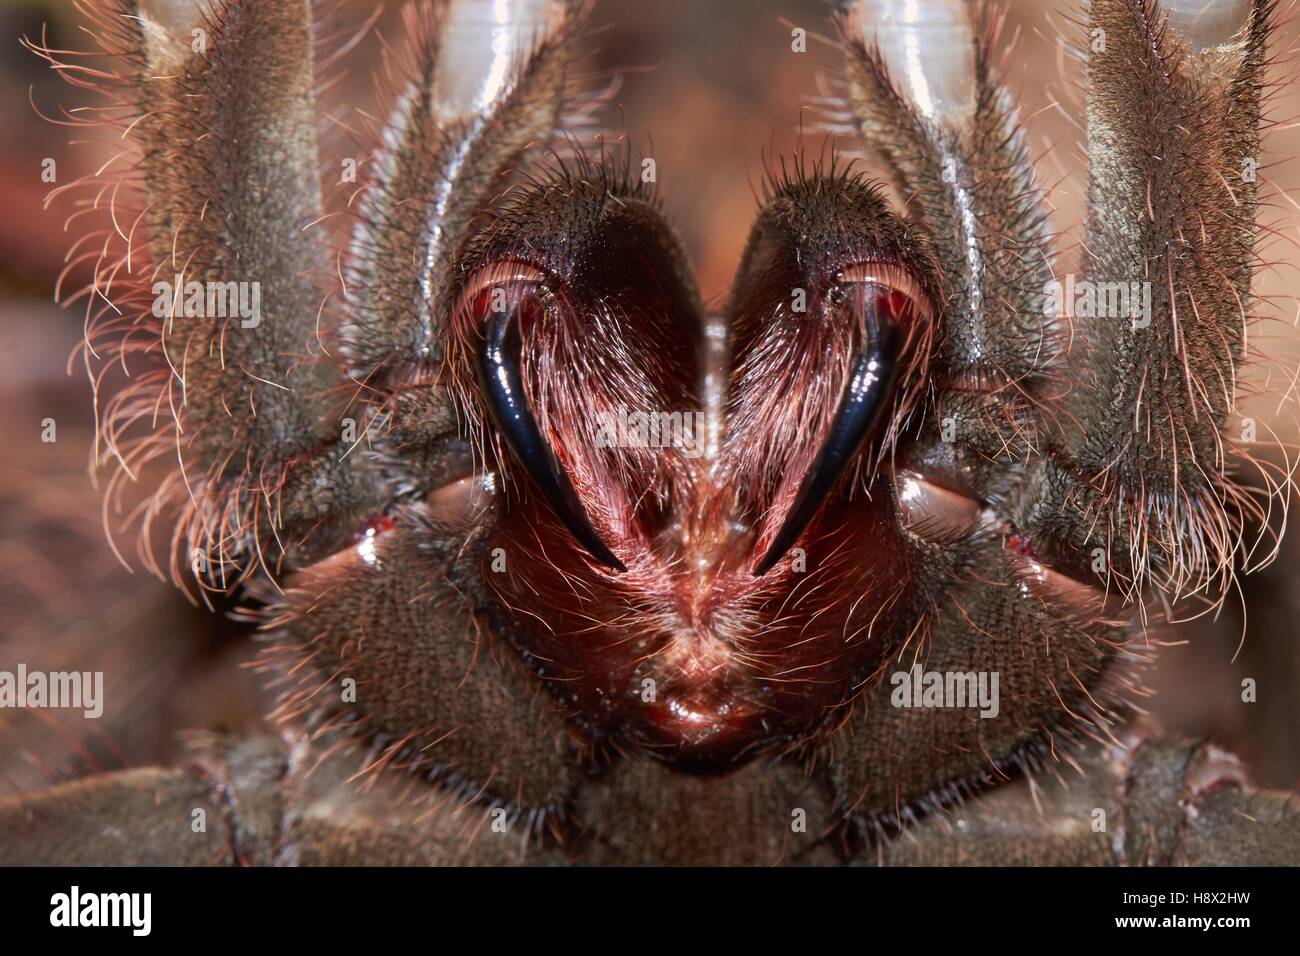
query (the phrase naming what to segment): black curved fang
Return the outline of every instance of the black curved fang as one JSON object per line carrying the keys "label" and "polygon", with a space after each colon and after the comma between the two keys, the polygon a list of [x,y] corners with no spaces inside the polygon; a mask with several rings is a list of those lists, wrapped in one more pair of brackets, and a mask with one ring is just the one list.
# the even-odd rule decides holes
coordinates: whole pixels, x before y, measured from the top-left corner
{"label": "black curved fang", "polygon": [[621,572],[627,569],[598,536],[581,504],[567,475],[559,466],[542,434],[524,393],[520,365],[522,343],[517,320],[517,304],[503,311],[491,311],[485,323],[484,338],[478,369],[480,384],[494,422],[513,455],[522,465],[566,527],[589,554],[600,563]]}
{"label": "black curved fang", "polygon": [[882,319],[877,310],[880,296],[868,293],[863,311],[865,330],[863,346],[851,373],[825,441],[804,479],[794,502],[774,540],[753,572],[754,576],[764,575],[781,559],[805,529],[846,466],[857,453],[887,405],[886,400],[898,367],[898,338],[902,335],[890,319]]}

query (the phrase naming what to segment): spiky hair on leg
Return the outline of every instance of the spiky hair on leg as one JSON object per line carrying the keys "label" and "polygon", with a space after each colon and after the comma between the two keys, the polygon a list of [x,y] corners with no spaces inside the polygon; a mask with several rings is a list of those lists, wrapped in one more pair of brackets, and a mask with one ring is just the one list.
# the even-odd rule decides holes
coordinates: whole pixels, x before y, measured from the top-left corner
{"label": "spiky hair on leg", "polygon": [[[100,219],[98,232],[81,222],[65,276],[88,267],[92,274],[87,286],[69,298],[87,301],[85,364],[96,386],[99,420],[96,460],[112,470],[105,496],[107,514],[122,504],[129,485],[159,467],[155,493],[127,516],[140,527],[139,553],[147,568],[164,573],[154,551],[155,525],[171,524],[170,573],[179,584],[193,576],[205,586],[224,590],[255,571],[273,571],[333,511],[368,506],[370,480],[339,457],[338,375],[323,361],[315,340],[329,261],[313,225],[320,217],[315,101],[318,32],[309,4],[278,1],[253,4],[224,0],[188,4],[87,0],[78,4],[99,47],[90,54],[51,49],[39,41],[28,45],[75,85],[102,94],[108,105],[67,111],[63,121],[118,134],[120,151],[95,174],[58,190],[78,194],[76,215]],[[130,380],[112,395],[106,394],[110,375]]]}
{"label": "spiky hair on leg", "polygon": [[349,242],[338,254],[337,270],[348,314],[339,331],[337,350],[364,406],[366,443],[378,450],[398,496],[423,493],[446,472],[446,459],[466,428],[467,407],[448,390],[444,364],[454,286],[462,280],[461,249],[546,152],[578,151],[618,84],[589,70],[575,53],[585,34],[588,2],[519,4],[520,18],[506,29],[504,45],[482,3],[437,1],[411,4],[403,10],[404,44],[383,44],[381,69],[376,73],[376,117],[366,114],[357,136],[365,153],[360,184],[348,195]]}
{"label": "spiky hair on leg", "polygon": [[[157,574],[226,591],[255,572],[268,574],[330,553],[391,497],[391,482],[370,446],[371,405],[381,406],[382,431],[393,423],[364,380],[349,382],[335,356],[350,359],[370,348],[381,364],[405,354],[399,329],[375,320],[365,302],[391,302],[398,286],[421,293],[439,284],[472,217],[502,189],[500,179],[527,144],[549,141],[559,126],[589,122],[600,97],[573,92],[565,59],[586,4],[544,4],[549,20],[519,42],[490,96],[466,101],[451,54],[438,56],[440,30],[479,30],[480,4],[439,2],[412,5],[405,21],[414,33],[407,50],[391,58],[407,65],[392,124],[382,138],[350,257],[335,252],[321,194],[316,104],[318,91],[336,86],[338,61],[355,37],[330,35],[307,2],[84,0],[79,5],[99,49],[86,54],[28,44],[75,86],[102,94],[108,105],[69,110],[60,121],[117,135],[116,155],[93,175],[55,191],[80,196],[74,218],[82,235],[69,255],[68,277],[89,269],[92,278],[68,299],[87,303],[85,364],[96,386],[99,423],[96,461],[110,471],[105,497],[106,524],[126,508],[126,525],[139,525],[139,558]],[[425,344],[436,354],[441,299],[405,312],[435,338]],[[438,241],[415,258],[403,243],[419,234]],[[136,482],[157,487],[145,502],[127,507]],[[159,560],[154,546],[169,533],[170,560]],[[354,320],[340,330],[340,306],[352,306]],[[455,170],[430,167],[457,155]]]}
{"label": "spiky hair on leg", "polygon": [[[1241,19],[1224,35],[1203,36],[1178,27],[1153,0],[1094,0],[1082,37],[1088,65],[1089,215],[1084,243],[1084,279],[1102,289],[1121,283],[1149,290],[1149,310],[1109,319],[1077,317],[1068,366],[1077,382],[1062,402],[1063,434],[1056,437],[1025,523],[1082,553],[1099,546],[1109,554],[1111,584],[1132,597],[1154,587],[1173,605],[1186,597],[1216,606],[1232,586],[1239,565],[1268,559],[1272,503],[1284,509],[1292,491],[1289,470],[1276,471],[1253,457],[1248,443],[1234,440],[1234,422],[1248,389],[1242,372],[1255,360],[1250,339],[1259,319],[1251,281],[1260,259],[1256,246],[1257,179],[1264,115],[1268,51],[1277,6],[1264,0],[1241,5]],[[1243,484],[1243,474],[1256,466],[1263,491]],[[1259,528],[1256,542],[1244,531],[1248,524]]]}

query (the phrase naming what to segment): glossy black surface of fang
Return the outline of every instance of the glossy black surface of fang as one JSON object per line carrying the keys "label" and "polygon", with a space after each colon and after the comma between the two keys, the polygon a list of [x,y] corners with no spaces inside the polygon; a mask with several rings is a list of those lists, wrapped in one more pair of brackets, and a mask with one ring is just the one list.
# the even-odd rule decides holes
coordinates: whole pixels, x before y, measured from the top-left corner
{"label": "glossy black surface of fang", "polygon": [[600,538],[591,523],[567,475],[559,466],[542,434],[524,393],[520,365],[522,342],[517,319],[518,304],[504,310],[490,312],[484,324],[484,337],[478,365],[480,385],[492,418],[510,450],[578,543],[599,563],[620,572],[627,569]]}
{"label": "glossy black surface of fang", "polygon": [[826,438],[775,538],[753,571],[754,576],[763,576],[782,558],[806,528],[847,465],[855,456],[887,406],[887,398],[898,368],[900,331],[893,321],[880,315],[881,296],[867,292],[862,315],[864,329],[863,346],[852,370]]}

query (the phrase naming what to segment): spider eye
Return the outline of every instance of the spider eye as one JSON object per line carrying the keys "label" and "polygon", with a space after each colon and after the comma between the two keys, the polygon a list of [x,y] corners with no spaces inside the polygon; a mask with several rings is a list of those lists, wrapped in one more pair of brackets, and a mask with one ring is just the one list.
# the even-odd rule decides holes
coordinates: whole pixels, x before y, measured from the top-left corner
{"label": "spider eye", "polygon": [[925,299],[903,269],[873,263],[861,263],[843,271],[827,295],[831,308],[845,310],[856,324],[859,345],[828,432],[777,533],[752,573],[761,577],[776,564],[801,535],[845,469],[855,457],[890,405],[888,400]]}
{"label": "spider eye", "polygon": [[517,262],[487,269],[469,284],[462,300],[481,327],[481,343],[476,356],[476,371],[482,396],[490,416],[507,447],[574,538],[597,562],[621,572],[627,569],[600,538],[539,425],[524,389],[521,361],[524,334],[535,325],[548,306],[550,295],[544,276],[535,268]]}

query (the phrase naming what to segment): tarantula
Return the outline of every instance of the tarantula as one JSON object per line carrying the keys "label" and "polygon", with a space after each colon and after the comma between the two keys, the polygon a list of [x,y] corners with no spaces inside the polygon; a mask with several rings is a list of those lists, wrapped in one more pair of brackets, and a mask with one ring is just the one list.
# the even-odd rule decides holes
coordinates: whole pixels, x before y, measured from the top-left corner
{"label": "tarantula", "polygon": [[[1218,601],[1266,503],[1237,480],[1247,454],[1230,433],[1250,315],[1262,92],[1273,6],[1264,0],[1093,0],[1082,33],[1090,172],[1083,275],[1063,277],[1015,106],[993,64],[998,17],[982,3],[859,1],[829,11],[843,62],[842,115],[893,181],[875,183],[828,151],[772,172],[723,314],[707,317],[682,249],[656,201],[654,163],[580,134],[607,104],[576,67],[585,2],[444,0],[411,5],[402,48],[389,50],[389,117],[356,186],[317,153],[318,105],[350,43],[324,35],[307,0],[83,0],[111,70],[32,43],[71,82],[107,95],[107,106],[67,117],[119,130],[129,152],[99,172],[85,207],[110,220],[75,250],[93,265],[85,355],[93,376],[130,368],[131,386],[101,397],[99,448],[115,469],[107,500],[138,478],[158,483],[138,517],[144,539],[170,532],[170,572],[179,584],[244,595],[262,626],[284,737],[202,740],[186,767],[121,771],[0,802],[0,859],[105,862],[1133,863],[1296,862],[1300,832],[1291,795],[1251,790],[1231,757],[1205,744],[1164,740],[1134,718],[1130,701],[1146,651],[1147,608]],[[334,250],[321,170],[350,196],[352,241]],[[196,833],[195,808],[223,822]]]}

